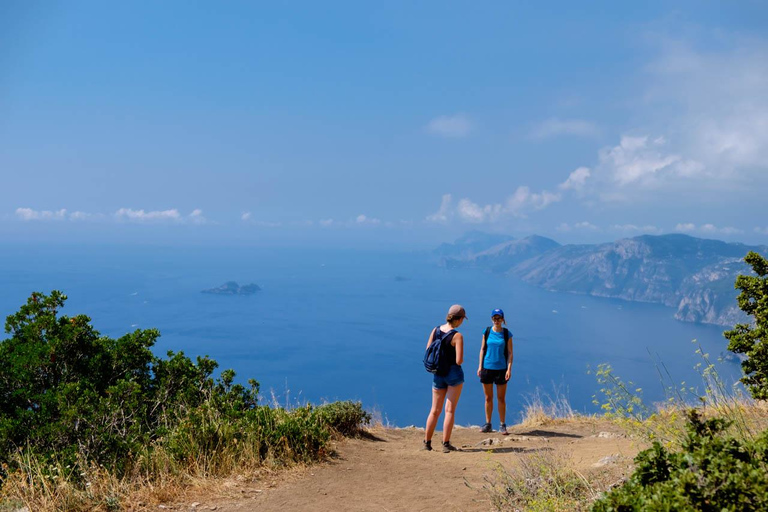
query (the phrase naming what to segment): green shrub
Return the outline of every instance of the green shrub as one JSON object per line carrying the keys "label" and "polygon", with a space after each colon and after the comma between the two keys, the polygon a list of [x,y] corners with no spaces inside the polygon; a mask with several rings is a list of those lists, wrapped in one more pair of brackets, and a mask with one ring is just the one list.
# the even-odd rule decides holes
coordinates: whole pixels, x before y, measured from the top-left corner
{"label": "green shrub", "polygon": [[258,404],[259,383],[250,379],[247,386],[234,383],[235,371],[225,369],[217,380],[212,377],[218,363],[204,356],[193,361],[182,353],[167,352],[167,358],[156,357],[151,350],[160,333],[156,329],[138,330],[114,340],[99,334],[84,315],[70,317],[58,314],[67,297],[55,290],[49,295],[34,293],[18,312],[7,317],[6,332],[12,336],[0,342],[0,451],[0,484],[27,461],[29,467],[70,467],[73,480],[93,463],[119,477],[138,470],[148,474],[194,468],[198,474],[224,473],[240,464],[307,462],[322,456],[332,433],[354,434],[370,419],[359,403],[344,402],[286,410]]}
{"label": "green shrub", "polygon": [[612,512],[649,510],[704,511],[744,511],[768,509],[768,430],[752,441],[740,441],[724,433],[730,422],[718,418],[703,420],[694,409],[688,412],[687,437],[680,452],[670,452],[657,442],[649,449],[639,453],[635,459],[636,468],[629,480],[600,499],[593,506],[594,512]]}
{"label": "green shrub", "polygon": [[748,388],[753,397],[757,399],[768,399],[768,260],[755,252],[749,252],[745,258],[746,262],[751,265],[756,276],[739,275],[734,286],[742,291],[737,299],[740,309],[753,318],[754,325],[744,324],[736,324],[732,330],[727,331],[723,334],[729,341],[728,349],[737,353],[744,354],[747,358],[741,363],[745,375],[741,380]]}
{"label": "green shrub", "polygon": [[337,433],[346,436],[354,436],[359,434],[362,426],[370,423],[371,419],[371,415],[362,409],[362,405],[358,402],[343,401],[324,404],[319,406],[315,409],[315,413],[322,424],[330,428]]}

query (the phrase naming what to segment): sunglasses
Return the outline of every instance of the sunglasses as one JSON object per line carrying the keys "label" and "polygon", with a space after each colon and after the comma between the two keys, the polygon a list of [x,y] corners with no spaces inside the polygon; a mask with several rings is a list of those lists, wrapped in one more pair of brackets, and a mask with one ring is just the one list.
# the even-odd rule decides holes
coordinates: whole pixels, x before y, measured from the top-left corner
{"label": "sunglasses", "polygon": [[503,319],[503,317],[496,315],[498,316],[493,316],[492,319],[494,321],[502,321]]}

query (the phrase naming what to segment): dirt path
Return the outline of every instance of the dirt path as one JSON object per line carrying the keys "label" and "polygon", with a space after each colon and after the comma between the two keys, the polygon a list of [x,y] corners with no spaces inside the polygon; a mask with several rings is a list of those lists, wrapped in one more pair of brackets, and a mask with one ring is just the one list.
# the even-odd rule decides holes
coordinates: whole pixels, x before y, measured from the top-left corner
{"label": "dirt path", "polygon": [[[372,429],[365,438],[342,440],[336,447],[337,455],[327,462],[259,481],[236,483],[231,487],[230,498],[200,499],[194,509],[228,512],[257,511],[441,511],[488,511],[491,507],[488,495],[483,489],[499,464],[509,467],[524,454],[548,451],[569,457],[580,471],[588,471],[605,456],[612,459],[609,463],[619,476],[625,470],[639,448],[610,424],[594,420],[572,421],[534,428],[513,427],[509,436],[481,433],[478,428],[457,428],[451,441],[463,451],[444,454],[439,449],[429,452],[420,450],[423,431],[416,429]],[[175,505],[175,510],[191,510],[191,504]],[[439,431],[434,438],[438,447]]]}

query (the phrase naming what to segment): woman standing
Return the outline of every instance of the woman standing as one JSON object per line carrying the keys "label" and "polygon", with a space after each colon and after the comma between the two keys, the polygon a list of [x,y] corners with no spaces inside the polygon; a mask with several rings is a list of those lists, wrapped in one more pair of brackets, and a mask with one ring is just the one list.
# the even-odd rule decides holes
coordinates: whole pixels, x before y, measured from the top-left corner
{"label": "woman standing", "polygon": [[504,312],[500,309],[494,309],[491,315],[493,326],[486,328],[483,336],[479,360],[479,365],[477,373],[482,383],[485,397],[485,417],[486,421],[481,432],[492,432],[491,420],[493,409],[493,387],[496,383],[499,418],[500,422],[499,432],[504,435],[508,434],[505,421],[506,405],[505,401],[507,384],[510,378],[513,359],[513,346],[512,335],[505,326]]}
{"label": "woman standing", "polygon": [[446,453],[458,450],[449,442],[454,424],[456,407],[461,394],[464,381],[464,374],[461,365],[463,361],[463,335],[455,330],[462,324],[466,317],[465,309],[459,305],[452,305],[449,310],[446,317],[446,323],[433,329],[428,340],[427,348],[434,342],[443,343],[442,352],[448,368],[435,374],[433,378],[432,403],[431,409],[426,422],[425,438],[423,442],[423,449],[432,451],[431,440],[444,404],[446,409],[443,427],[442,451]]}

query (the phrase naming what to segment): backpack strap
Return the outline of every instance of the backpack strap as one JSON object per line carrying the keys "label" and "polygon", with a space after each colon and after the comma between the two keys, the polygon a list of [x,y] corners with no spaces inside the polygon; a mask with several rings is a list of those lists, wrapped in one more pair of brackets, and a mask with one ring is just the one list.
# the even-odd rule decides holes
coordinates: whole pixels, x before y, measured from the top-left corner
{"label": "backpack strap", "polygon": [[511,335],[509,331],[505,326],[503,329],[504,344],[505,364],[506,364],[509,359],[509,357],[508,342],[511,337]]}
{"label": "backpack strap", "polygon": [[482,368],[482,364],[486,355],[487,351],[487,341],[490,334],[491,328],[492,327],[487,327],[484,333],[483,338],[482,358],[481,359],[481,370]]}

